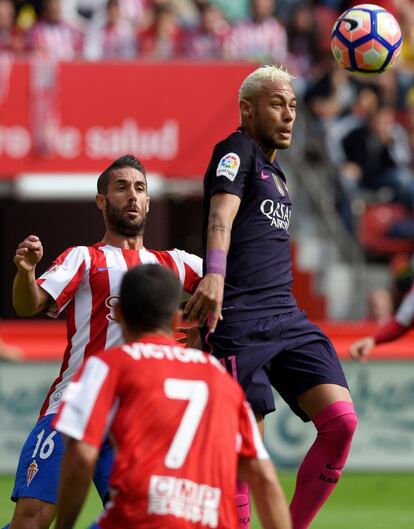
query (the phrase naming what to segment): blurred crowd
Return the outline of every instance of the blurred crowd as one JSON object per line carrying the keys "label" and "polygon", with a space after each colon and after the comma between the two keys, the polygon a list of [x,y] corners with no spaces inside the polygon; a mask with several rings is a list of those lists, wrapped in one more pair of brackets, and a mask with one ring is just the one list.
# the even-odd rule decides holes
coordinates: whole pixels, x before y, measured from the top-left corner
{"label": "blurred crowd", "polygon": [[[339,0],[15,0],[0,0],[0,50],[13,57],[44,56],[64,61],[79,60],[169,60],[174,59],[197,60],[245,60],[286,65],[297,78],[296,88],[309,110],[309,149],[316,151],[330,167],[338,212],[347,229],[357,238],[361,216],[370,204],[392,204],[385,235],[412,242],[414,236],[414,0],[377,0],[378,4],[392,12],[400,24],[404,39],[401,55],[395,67],[385,74],[371,77],[350,75],[335,65],[330,48],[330,34],[334,22],[342,11],[359,3]],[[376,224],[375,211],[370,222]]]}

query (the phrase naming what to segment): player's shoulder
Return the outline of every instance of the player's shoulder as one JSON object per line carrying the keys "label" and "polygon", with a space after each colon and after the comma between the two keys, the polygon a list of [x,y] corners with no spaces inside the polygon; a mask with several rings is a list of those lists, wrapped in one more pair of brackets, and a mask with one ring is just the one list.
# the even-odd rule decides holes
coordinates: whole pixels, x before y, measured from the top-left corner
{"label": "player's shoulder", "polygon": [[224,152],[231,149],[239,151],[243,154],[246,153],[253,152],[255,144],[252,138],[240,128],[232,133],[224,139],[217,143],[215,147],[215,152],[217,153]]}
{"label": "player's shoulder", "polygon": [[188,261],[188,260],[192,261],[201,262],[202,261],[201,257],[197,256],[196,254],[190,253],[185,250],[180,249],[176,248],[171,248],[173,249],[166,250],[165,253],[167,253],[178,258],[183,261]]}

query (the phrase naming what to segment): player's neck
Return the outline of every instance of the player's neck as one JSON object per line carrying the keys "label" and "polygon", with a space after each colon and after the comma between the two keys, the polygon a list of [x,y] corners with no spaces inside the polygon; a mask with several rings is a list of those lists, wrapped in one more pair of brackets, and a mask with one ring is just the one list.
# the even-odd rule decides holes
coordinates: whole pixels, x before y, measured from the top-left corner
{"label": "player's neck", "polygon": [[107,230],[102,240],[106,244],[111,246],[118,247],[124,249],[132,249],[137,250],[143,248],[143,234],[140,234],[134,237],[129,237]]}
{"label": "player's neck", "polygon": [[173,334],[164,330],[160,329],[155,330],[151,331],[146,331],[138,332],[123,328],[123,336],[126,343],[135,342],[139,341],[146,337],[156,337],[170,339],[170,340],[174,338]]}
{"label": "player's neck", "polygon": [[274,161],[276,157],[277,149],[273,148],[274,147],[269,147],[261,142],[259,137],[258,136],[255,132],[255,131],[246,127],[242,127],[247,133],[256,143],[260,148],[268,161],[272,162]]}

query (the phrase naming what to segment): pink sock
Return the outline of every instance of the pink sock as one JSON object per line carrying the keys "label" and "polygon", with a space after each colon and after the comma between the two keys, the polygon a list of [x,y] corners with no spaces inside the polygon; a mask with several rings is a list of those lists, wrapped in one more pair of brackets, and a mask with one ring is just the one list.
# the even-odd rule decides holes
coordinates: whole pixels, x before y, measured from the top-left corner
{"label": "pink sock", "polygon": [[250,519],[251,515],[250,506],[249,491],[247,486],[244,482],[237,480],[237,486],[236,503],[239,521],[239,525],[240,529],[250,529]]}
{"label": "pink sock", "polygon": [[316,439],[304,459],[298,472],[295,492],[290,507],[294,529],[307,529],[310,524],[335,487],[340,477],[349,453],[352,439],[357,423],[357,417],[353,404],[345,401],[339,401],[328,406],[319,413],[313,421],[318,433]]}

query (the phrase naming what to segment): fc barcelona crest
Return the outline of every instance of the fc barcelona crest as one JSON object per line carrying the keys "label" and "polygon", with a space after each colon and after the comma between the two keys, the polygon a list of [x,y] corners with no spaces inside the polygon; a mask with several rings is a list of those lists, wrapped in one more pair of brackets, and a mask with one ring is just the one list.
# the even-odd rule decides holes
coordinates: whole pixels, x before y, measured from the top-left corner
{"label": "fc barcelona crest", "polygon": [[283,186],[283,184],[280,180],[277,175],[272,172],[272,176],[277,189],[283,198],[285,195],[285,190]]}
{"label": "fc barcelona crest", "polygon": [[39,469],[37,463],[34,459],[30,464],[27,471],[27,486],[29,486],[31,482],[37,473]]}

